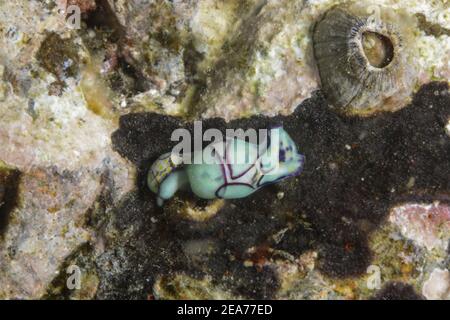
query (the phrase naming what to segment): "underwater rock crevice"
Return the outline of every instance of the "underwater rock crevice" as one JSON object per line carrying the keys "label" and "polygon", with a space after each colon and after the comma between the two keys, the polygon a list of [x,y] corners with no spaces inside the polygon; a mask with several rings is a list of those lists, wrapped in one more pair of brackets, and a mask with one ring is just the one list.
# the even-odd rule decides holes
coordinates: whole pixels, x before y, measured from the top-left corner
{"label": "underwater rock crevice", "polygon": [[9,220],[10,214],[18,204],[19,194],[19,189],[21,173],[20,171],[14,169],[10,169],[0,168],[0,239],[2,238],[3,234],[7,228]]}
{"label": "underwater rock crevice", "polygon": [[[159,272],[172,274],[175,269],[200,275],[206,273],[220,282],[224,273],[231,272],[237,280],[229,288],[240,288],[239,281],[252,281],[232,271],[242,267],[242,261],[230,262],[229,255],[239,257],[252,247],[263,244],[273,235],[294,222],[290,232],[296,235],[272,245],[297,256],[308,249],[319,250],[319,270],[332,278],[356,276],[364,273],[371,260],[371,253],[366,239],[386,218],[390,208],[406,195],[425,194],[432,198],[450,191],[449,173],[450,142],[445,133],[443,123],[450,115],[450,98],[448,84],[436,82],[422,87],[409,106],[395,113],[382,114],[372,118],[345,118],[331,111],[320,91],[299,106],[291,116],[270,118],[258,116],[226,123],[221,119],[204,120],[204,128],[214,127],[223,130],[227,127],[262,128],[280,124],[291,134],[299,149],[307,158],[305,170],[298,178],[260,191],[245,199],[228,201],[218,214],[205,222],[195,222],[184,219],[171,209],[170,203],[161,209],[156,209],[152,194],[146,188],[145,178],[147,170],[154,159],[171,148],[170,133],[179,126],[192,131],[191,124],[176,118],[149,113],[124,115],[120,120],[120,128],[111,136],[115,150],[135,164],[141,172],[138,179],[139,199],[131,197],[126,207],[118,209],[117,214],[128,212],[147,212],[157,220],[158,228],[146,229],[136,216],[131,224],[139,225],[133,236],[159,237],[163,229],[173,235],[163,243],[171,250],[165,251],[167,261],[179,261],[170,267],[166,264]],[[179,252],[173,257],[170,253],[174,247],[182,248],[185,242],[213,239],[215,246],[228,255],[206,255],[202,264],[196,267],[187,261],[180,261]],[[302,214],[311,229],[307,232],[297,220]],[[282,200],[274,200],[280,190],[286,194]],[[415,176],[415,184],[407,184],[410,176]],[[255,297],[251,292],[239,292],[249,297]],[[259,286],[260,295],[267,290]],[[187,198],[181,194],[178,201]]]}

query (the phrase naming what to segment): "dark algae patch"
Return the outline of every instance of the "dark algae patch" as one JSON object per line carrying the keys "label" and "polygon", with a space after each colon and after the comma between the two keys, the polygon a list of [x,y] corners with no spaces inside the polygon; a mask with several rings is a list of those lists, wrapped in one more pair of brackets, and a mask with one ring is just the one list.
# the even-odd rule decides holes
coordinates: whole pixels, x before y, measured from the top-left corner
{"label": "dark algae patch", "polygon": [[78,71],[78,65],[79,59],[77,50],[77,45],[70,39],[63,39],[57,34],[51,31],[43,42],[36,56],[41,66],[49,72],[53,74],[61,81],[68,77],[73,77],[77,75]]}
{"label": "dark algae patch", "polygon": [[[117,152],[134,163],[139,171],[137,189],[114,213],[120,235],[116,241],[125,243],[129,272],[116,273],[113,280],[123,289],[118,293],[122,297],[143,297],[150,292],[156,277],[182,272],[195,277],[212,276],[213,282],[224,285],[235,293],[250,298],[272,298],[280,284],[273,269],[256,265],[245,268],[243,261],[255,258],[249,255],[249,247],[280,249],[295,256],[311,249],[319,252],[318,268],[325,275],[336,278],[344,278],[364,274],[372,259],[367,237],[385,220],[390,207],[400,202],[436,199],[446,202],[450,187],[450,141],[444,129],[450,115],[450,97],[448,84],[436,82],[422,87],[409,106],[395,113],[385,113],[371,118],[343,117],[333,112],[327,104],[321,92],[317,92],[290,116],[270,118],[259,116],[233,121],[227,124],[221,118],[203,121],[203,129],[247,128],[268,128],[281,123],[306,157],[305,169],[300,176],[260,190],[248,198],[227,201],[217,215],[204,222],[196,222],[184,219],[171,205],[171,201],[194,201],[191,194],[180,194],[161,208],[155,206],[155,197],[147,188],[145,182],[146,173],[153,160],[173,147],[170,137],[173,130],[182,126],[192,131],[192,124],[174,118],[151,113],[127,114],[120,119],[120,127],[111,137]],[[208,250],[200,251],[198,260],[193,261],[185,247],[194,241],[208,243]],[[269,250],[257,249],[259,262],[270,258]],[[389,288],[382,297],[396,294]],[[273,236],[286,229],[280,240]],[[285,194],[281,200],[276,197],[281,190]],[[107,287],[99,295],[109,296]],[[400,294],[409,294],[407,290],[401,290]],[[142,286],[136,289],[136,283]]]}
{"label": "dark algae patch", "polygon": [[412,286],[401,282],[390,282],[383,287],[372,299],[375,300],[426,300],[423,296],[417,293]]}
{"label": "dark algae patch", "polygon": [[431,35],[437,37],[444,36],[442,35],[450,36],[450,29],[447,29],[436,23],[432,23],[428,21],[427,20],[425,15],[421,13],[417,13],[416,16],[418,20],[418,25],[420,29],[424,31],[427,35]]}

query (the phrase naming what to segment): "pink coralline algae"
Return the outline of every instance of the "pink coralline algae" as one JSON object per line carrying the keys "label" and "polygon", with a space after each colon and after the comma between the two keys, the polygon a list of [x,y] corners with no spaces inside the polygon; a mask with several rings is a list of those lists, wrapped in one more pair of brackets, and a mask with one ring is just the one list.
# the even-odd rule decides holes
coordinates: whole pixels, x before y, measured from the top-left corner
{"label": "pink coralline algae", "polygon": [[435,249],[439,249],[446,250],[450,239],[450,206],[436,202],[429,204],[406,204],[394,207],[391,211],[389,220],[399,228],[403,236],[430,250]]}
{"label": "pink coralline algae", "polygon": [[438,268],[434,269],[429,278],[424,284],[422,290],[422,294],[429,300],[450,300],[450,273],[448,270],[444,270]]}

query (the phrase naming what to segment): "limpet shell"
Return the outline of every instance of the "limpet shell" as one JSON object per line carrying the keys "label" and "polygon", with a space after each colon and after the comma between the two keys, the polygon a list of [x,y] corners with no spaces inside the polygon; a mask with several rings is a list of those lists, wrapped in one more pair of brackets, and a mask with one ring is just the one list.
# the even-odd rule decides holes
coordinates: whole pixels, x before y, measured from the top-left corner
{"label": "limpet shell", "polygon": [[371,15],[363,4],[337,5],[325,13],[315,26],[313,33],[313,40],[314,54],[318,67],[323,91],[330,104],[338,111],[345,114],[368,116],[380,111],[395,111],[407,105],[410,100],[415,87],[417,74],[413,58],[413,34],[410,27],[415,24],[409,15],[381,7],[373,7],[375,14]]}

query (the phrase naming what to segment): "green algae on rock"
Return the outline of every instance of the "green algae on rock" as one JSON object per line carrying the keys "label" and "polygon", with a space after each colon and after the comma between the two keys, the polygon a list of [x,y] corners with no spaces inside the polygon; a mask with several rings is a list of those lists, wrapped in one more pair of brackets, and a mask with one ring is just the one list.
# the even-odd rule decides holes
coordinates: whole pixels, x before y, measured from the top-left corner
{"label": "green algae on rock", "polygon": [[196,279],[184,274],[177,274],[173,276],[160,277],[155,283],[153,290],[154,298],[166,300],[177,300],[181,299],[194,300],[203,300],[207,299],[212,300],[220,300],[237,299],[237,297],[230,292],[225,290],[219,286],[215,286],[210,276],[203,279]]}

